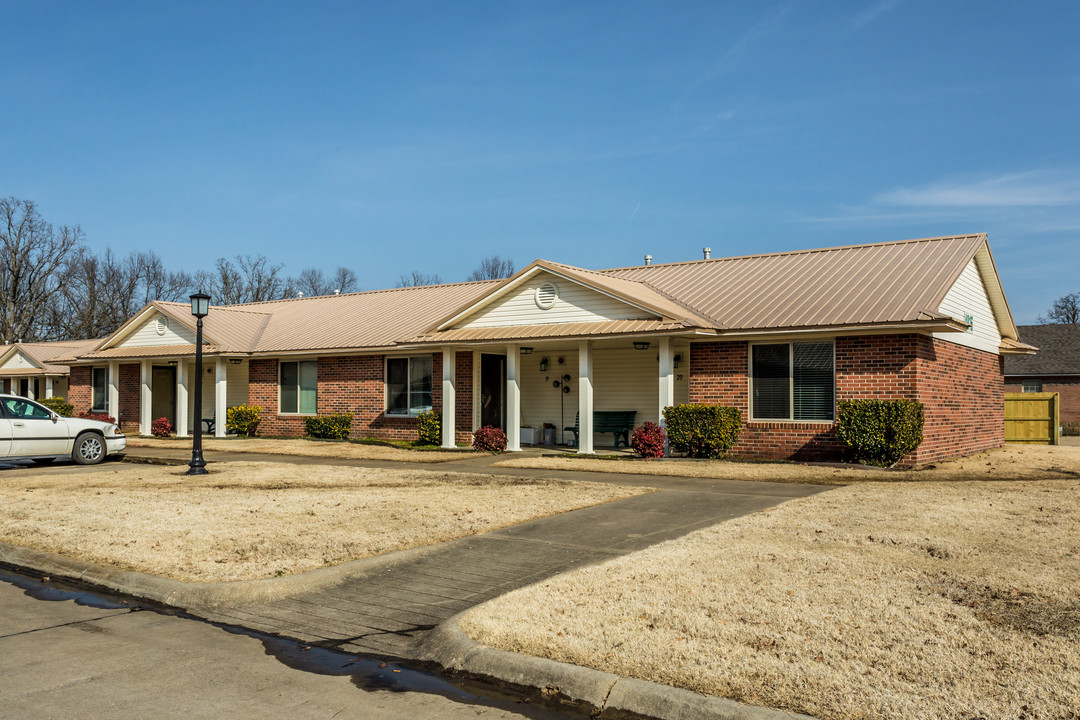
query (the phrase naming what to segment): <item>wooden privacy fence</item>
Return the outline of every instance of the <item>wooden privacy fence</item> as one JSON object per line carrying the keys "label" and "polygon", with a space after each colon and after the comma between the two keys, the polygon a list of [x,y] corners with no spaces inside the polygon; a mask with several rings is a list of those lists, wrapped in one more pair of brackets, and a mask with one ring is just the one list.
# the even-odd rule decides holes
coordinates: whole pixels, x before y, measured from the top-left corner
{"label": "wooden privacy fence", "polygon": [[1059,397],[1056,393],[1005,393],[1005,442],[1059,445]]}

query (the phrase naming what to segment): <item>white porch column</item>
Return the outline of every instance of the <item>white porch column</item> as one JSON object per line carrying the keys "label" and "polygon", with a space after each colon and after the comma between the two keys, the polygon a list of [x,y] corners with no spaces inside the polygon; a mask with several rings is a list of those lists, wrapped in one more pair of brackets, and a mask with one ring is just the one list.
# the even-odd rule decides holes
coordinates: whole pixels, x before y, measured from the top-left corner
{"label": "white porch column", "polygon": [[31,377],[26,377],[27,385],[27,398],[32,400],[36,400],[35,385],[35,378]]}
{"label": "white porch column", "polygon": [[664,452],[665,456],[669,456],[669,447],[666,438],[666,425],[663,414],[663,409],[674,404],[674,376],[673,367],[674,363],[671,337],[660,338],[658,380],[659,378],[658,424],[665,429],[665,435]]}
{"label": "white porch column", "polygon": [[442,416],[441,420],[442,442],[442,447],[449,449],[456,448],[456,359],[456,351],[450,347],[442,347]]}
{"label": "white porch column", "polygon": [[107,403],[106,412],[117,420],[119,424],[121,420],[119,410],[119,362],[110,362],[108,365],[108,380]]}
{"label": "white porch column", "polygon": [[46,399],[53,397],[53,377],[46,377],[45,380],[45,391],[44,391]]}
{"label": "white porch column", "polygon": [[227,360],[221,356],[216,359],[216,375],[214,399],[215,432],[215,436],[222,438],[226,436],[226,420],[227,408],[226,403],[227,381],[226,366]]}
{"label": "white porch column", "polygon": [[140,435],[150,435],[152,422],[152,362],[149,360],[142,360],[140,364],[141,373],[140,386]]}
{"label": "white porch column", "polygon": [[579,454],[593,454],[593,361],[591,343],[583,340],[579,345],[579,450]]}
{"label": "white porch column", "polygon": [[176,405],[175,434],[179,437],[185,437],[189,436],[188,427],[188,382],[187,363],[183,360],[179,360],[176,367]]}
{"label": "white porch column", "polygon": [[507,345],[506,376],[506,415],[505,419],[507,440],[507,451],[521,451],[520,442],[520,349],[518,344]]}

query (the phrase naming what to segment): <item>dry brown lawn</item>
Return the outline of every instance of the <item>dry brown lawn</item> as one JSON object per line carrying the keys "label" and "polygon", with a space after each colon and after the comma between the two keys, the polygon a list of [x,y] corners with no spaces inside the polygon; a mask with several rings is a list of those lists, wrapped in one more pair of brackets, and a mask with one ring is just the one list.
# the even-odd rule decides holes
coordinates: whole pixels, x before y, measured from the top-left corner
{"label": "dry brown lawn", "polygon": [[195,478],[183,474],[186,468],[152,465],[113,465],[77,472],[30,476],[0,476],[0,541],[180,580],[208,582],[263,578],[295,573],[397,550],[444,541],[649,491],[607,484],[418,470],[397,470],[263,463],[232,463],[216,466],[211,474]]}
{"label": "dry brown lawn", "polygon": [[[341,458],[368,460],[388,460],[421,463],[437,463],[468,458],[477,454],[469,451],[414,450],[403,448],[339,441],[323,441],[298,438],[273,439],[269,438],[239,438],[225,439],[204,437],[202,441],[204,450]],[[128,448],[141,447],[173,448],[190,451],[191,438],[129,437]]]}
{"label": "dry brown lawn", "polygon": [[986,720],[1080,718],[1080,481],[1049,480],[1040,482],[864,483],[851,485],[727,522],[601,565],[587,567],[501,597],[471,611],[462,626],[474,638],[494,646],[761,705],[804,712],[826,720],[857,718]]}
{"label": "dry brown lawn", "polygon": [[779,482],[791,482],[844,485],[862,481],[902,481],[1035,480],[1080,478],[1080,446],[1007,445],[1003,447],[962,458],[934,463],[917,469],[893,470],[859,467],[837,467],[828,465],[775,462],[755,462],[724,460],[710,460],[618,458],[588,458],[575,455],[513,458],[494,463],[503,467],[593,471],[598,472]]}

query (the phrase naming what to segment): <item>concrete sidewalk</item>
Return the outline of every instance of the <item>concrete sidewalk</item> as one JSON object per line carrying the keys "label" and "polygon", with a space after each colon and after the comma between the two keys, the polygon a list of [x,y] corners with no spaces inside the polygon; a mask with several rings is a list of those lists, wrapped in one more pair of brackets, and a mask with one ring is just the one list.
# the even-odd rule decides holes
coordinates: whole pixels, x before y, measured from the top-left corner
{"label": "concrete sidewalk", "polygon": [[[772,507],[791,498],[804,497],[825,490],[822,486],[579,472],[490,467],[497,455],[429,465],[367,460],[216,452],[207,454],[210,462],[247,461],[283,462],[298,465],[328,464],[363,467],[407,467],[430,470],[552,476],[583,481],[641,485],[659,488],[654,493],[546,517],[496,531],[443,543],[391,567],[378,567],[331,587],[268,602],[238,603],[197,612],[213,619],[367,655],[404,659],[419,659],[424,636],[437,626],[462,611],[507,592],[581,566],[617,557],[728,519]],[[134,447],[129,454],[157,460],[176,459],[176,451]]]}

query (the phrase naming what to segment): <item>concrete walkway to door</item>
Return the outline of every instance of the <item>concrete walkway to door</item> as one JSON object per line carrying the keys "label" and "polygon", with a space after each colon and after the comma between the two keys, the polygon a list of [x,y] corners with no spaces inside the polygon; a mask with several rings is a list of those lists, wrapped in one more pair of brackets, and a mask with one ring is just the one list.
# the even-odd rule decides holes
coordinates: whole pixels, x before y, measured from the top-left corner
{"label": "concrete walkway to door", "polygon": [[[222,607],[209,616],[213,619],[370,656],[416,659],[423,635],[453,615],[504,593],[581,566],[617,557],[725,520],[772,507],[792,498],[808,496],[827,489],[823,486],[719,480],[493,468],[484,457],[425,466],[429,469],[553,476],[592,481],[645,485],[658,488],[658,492],[543,518],[487,533],[434,545],[395,564],[385,564],[333,587],[269,602]],[[275,455],[258,460],[305,465],[327,463],[364,466],[388,466],[384,463]],[[209,453],[209,461],[255,461],[250,453]],[[131,454],[143,454],[142,450],[133,448]]]}

